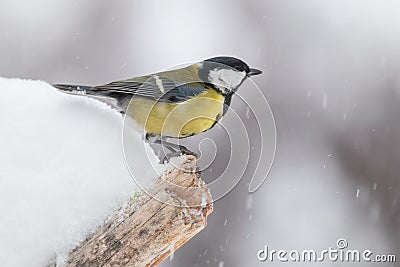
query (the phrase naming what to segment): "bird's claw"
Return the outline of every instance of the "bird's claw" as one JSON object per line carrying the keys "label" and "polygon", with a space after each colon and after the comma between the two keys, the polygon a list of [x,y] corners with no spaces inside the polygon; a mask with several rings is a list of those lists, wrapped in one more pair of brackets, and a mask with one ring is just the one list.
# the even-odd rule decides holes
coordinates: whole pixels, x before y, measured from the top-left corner
{"label": "bird's claw", "polygon": [[174,157],[178,157],[184,155],[191,155],[197,158],[198,160],[199,156],[197,153],[191,151],[184,147],[180,147],[180,150],[178,151],[176,151],[166,154],[162,162],[164,163],[169,162],[170,158]]}

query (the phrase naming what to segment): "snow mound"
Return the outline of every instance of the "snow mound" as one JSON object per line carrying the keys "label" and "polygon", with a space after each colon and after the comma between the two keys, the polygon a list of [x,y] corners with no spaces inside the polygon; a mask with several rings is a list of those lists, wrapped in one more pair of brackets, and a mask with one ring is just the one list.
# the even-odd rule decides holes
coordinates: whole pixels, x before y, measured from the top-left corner
{"label": "snow mound", "polygon": [[[104,104],[90,99],[62,94],[45,82],[36,81],[0,78],[0,125],[0,260],[2,266],[43,266],[55,255],[64,254],[84,239],[86,235],[98,225],[138,188],[133,181],[125,164],[122,143],[122,135],[123,119],[117,112],[112,110]],[[137,155],[134,159],[139,166],[150,157],[146,155]],[[138,134],[136,142],[143,142]],[[155,156],[150,160],[158,161]]]}

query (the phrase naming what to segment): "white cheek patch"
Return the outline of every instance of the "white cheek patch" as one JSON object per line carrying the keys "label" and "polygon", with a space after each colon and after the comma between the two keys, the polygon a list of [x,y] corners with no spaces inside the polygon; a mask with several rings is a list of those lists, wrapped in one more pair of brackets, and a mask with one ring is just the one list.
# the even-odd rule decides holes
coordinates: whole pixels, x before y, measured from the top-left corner
{"label": "white cheek patch", "polygon": [[247,73],[238,71],[231,69],[214,69],[209,72],[209,77],[210,82],[216,85],[230,89],[233,89],[239,86],[242,82],[246,76],[246,74]]}

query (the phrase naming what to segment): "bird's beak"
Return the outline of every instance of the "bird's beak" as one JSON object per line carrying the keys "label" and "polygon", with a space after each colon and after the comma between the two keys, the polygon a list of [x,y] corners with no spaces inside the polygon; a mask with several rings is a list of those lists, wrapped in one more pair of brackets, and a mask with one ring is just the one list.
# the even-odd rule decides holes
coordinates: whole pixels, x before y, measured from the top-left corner
{"label": "bird's beak", "polygon": [[247,75],[249,76],[253,76],[258,75],[262,73],[262,71],[254,68],[250,68],[250,70]]}

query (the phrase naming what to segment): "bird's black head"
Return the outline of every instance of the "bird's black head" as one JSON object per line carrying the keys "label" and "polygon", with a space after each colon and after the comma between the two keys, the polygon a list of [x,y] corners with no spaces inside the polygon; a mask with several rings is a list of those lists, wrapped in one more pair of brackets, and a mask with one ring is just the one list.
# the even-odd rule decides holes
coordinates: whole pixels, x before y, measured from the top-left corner
{"label": "bird's black head", "polygon": [[220,57],[216,57],[210,58],[205,60],[205,62],[211,62],[223,65],[225,65],[240,72],[245,72],[247,76],[252,76],[257,75],[262,73],[263,72],[257,69],[251,68],[243,61],[237,58],[233,57],[223,56],[218,56]]}
{"label": "bird's black head", "polygon": [[232,57],[222,56],[218,56],[220,57],[216,57],[210,58],[205,60],[205,62],[210,62],[222,64],[241,72],[246,72],[247,74],[250,70],[249,66],[246,63],[239,59]]}
{"label": "bird's black head", "polygon": [[232,57],[222,56],[207,59],[200,63],[199,75],[202,79],[211,83],[215,85],[219,88],[226,94],[236,91],[245,79],[250,76],[259,74],[263,73],[259,70],[250,68],[246,63],[239,59]]}

